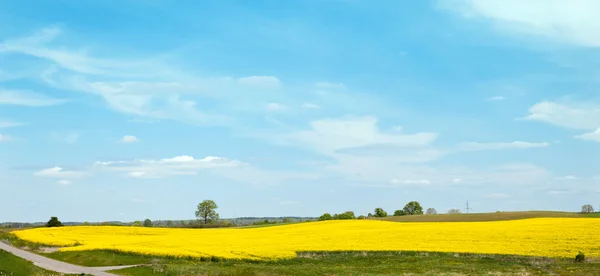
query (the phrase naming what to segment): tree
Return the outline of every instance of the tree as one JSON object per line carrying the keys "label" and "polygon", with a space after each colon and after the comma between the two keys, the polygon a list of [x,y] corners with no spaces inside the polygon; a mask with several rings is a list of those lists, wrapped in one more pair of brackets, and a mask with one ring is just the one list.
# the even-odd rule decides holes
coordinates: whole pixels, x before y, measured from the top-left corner
{"label": "tree", "polygon": [[206,224],[210,221],[217,220],[219,219],[219,216],[216,210],[218,207],[216,203],[214,201],[210,200],[204,200],[203,202],[199,203],[197,207],[197,211],[195,213],[196,217],[200,218],[204,220],[204,224]]}
{"label": "tree", "polygon": [[57,217],[51,217],[51,219],[47,222],[46,226],[49,227],[59,227],[64,225],[59,221]]}
{"label": "tree", "polygon": [[404,216],[405,214],[403,210],[395,210],[394,215],[395,216]]}
{"label": "tree", "polygon": [[460,209],[455,208],[451,208],[453,209],[448,210],[448,214],[461,214],[461,213]]}
{"label": "tree", "polygon": [[373,217],[373,214],[372,213],[368,213],[367,216],[368,217]]}
{"label": "tree", "polygon": [[152,225],[153,225],[151,220],[149,219],[145,219],[143,223],[143,226],[146,227],[152,227]]}
{"label": "tree", "polygon": [[428,208],[426,211],[426,214],[429,215],[433,215],[437,214],[437,213],[436,209],[432,208]]}
{"label": "tree", "polygon": [[320,221],[331,220],[334,218],[330,215],[332,214],[326,213],[324,214],[321,216],[320,216],[318,220]]}
{"label": "tree", "polygon": [[134,221],[132,225],[132,226],[137,227],[141,227],[143,226],[143,222],[141,221]]}
{"label": "tree", "polygon": [[594,208],[590,204],[586,204],[581,207],[581,213],[592,213],[594,212]]}
{"label": "tree", "polygon": [[386,217],[388,216],[386,211],[385,211],[381,208],[376,208],[374,212],[374,217]]}
{"label": "tree", "polygon": [[367,218],[363,215],[360,215],[356,218],[359,219],[365,219]]}
{"label": "tree", "polygon": [[354,219],[356,218],[354,212],[352,211],[348,211],[341,214],[335,214],[333,217],[334,220],[345,220]]}
{"label": "tree", "polygon": [[403,210],[405,215],[419,215],[423,214],[423,209],[419,202],[415,201],[411,201],[404,206]]}

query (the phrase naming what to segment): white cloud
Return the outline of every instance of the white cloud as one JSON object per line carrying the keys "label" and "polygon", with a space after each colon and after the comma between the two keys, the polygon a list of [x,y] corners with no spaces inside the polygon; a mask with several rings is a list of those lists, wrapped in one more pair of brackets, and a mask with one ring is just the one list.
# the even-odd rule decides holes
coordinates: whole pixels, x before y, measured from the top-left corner
{"label": "white cloud", "polygon": [[416,186],[426,186],[431,184],[431,181],[430,181],[426,179],[415,179],[417,180],[411,179],[402,180],[395,178],[394,178],[390,180],[390,183],[394,185]]}
{"label": "white cloud", "polygon": [[317,109],[321,107],[317,105],[312,103],[305,103],[301,106],[304,108],[309,109]]}
{"label": "white cloud", "polygon": [[285,144],[298,145],[326,155],[336,155],[342,152],[348,153],[361,151],[368,156],[368,152],[379,151],[385,148],[394,148],[397,150],[404,150],[412,148],[425,148],[431,144],[437,138],[437,134],[424,132],[412,134],[404,134],[395,132],[391,133],[382,132],[378,127],[376,117],[366,116],[368,117],[347,117],[332,119],[326,119],[314,121],[310,123],[311,129],[286,134],[275,137],[278,141]]}
{"label": "white cloud", "polygon": [[484,195],[485,198],[507,198],[508,196],[507,194],[503,193],[492,193]]}
{"label": "white cloud", "polygon": [[597,128],[597,129],[591,132],[578,135],[574,136],[574,137],[579,139],[597,142],[600,142],[600,128]]}
{"label": "white cloud", "polygon": [[79,178],[83,176],[84,174],[83,172],[73,171],[66,171],[62,169],[64,168],[58,167],[54,167],[50,168],[44,169],[34,173],[35,176],[43,177],[58,178],[68,179],[71,178]]}
{"label": "white cloud", "polygon": [[594,104],[572,103],[570,104],[545,101],[535,104],[529,108],[529,115],[522,119],[540,121],[566,128],[579,129],[594,130],[600,127],[600,107]]}
{"label": "white cloud", "polygon": [[5,121],[0,120],[0,128],[7,128],[21,126],[25,124],[17,122],[12,121],[8,121],[4,120]]}
{"label": "white cloud", "polygon": [[130,135],[126,135],[119,141],[122,143],[135,143],[140,141],[136,136]]}
{"label": "white cloud", "polygon": [[467,19],[482,18],[490,20],[502,31],[524,36],[535,36],[552,40],[558,42],[581,46],[594,47],[600,47],[600,35],[597,31],[600,27],[600,17],[597,16],[596,11],[600,10],[600,2],[593,0],[504,0],[500,1],[478,0],[449,0],[441,2],[445,7],[459,11]]}
{"label": "white cloud", "polygon": [[266,108],[267,110],[276,111],[284,110],[288,108],[287,106],[279,103],[272,102],[272,103],[267,104]]}
{"label": "white cloud", "polygon": [[315,85],[317,88],[330,89],[344,89],[345,87],[346,86],[342,83],[337,83],[321,81],[322,82],[316,82]]}
{"label": "white cloud", "polygon": [[554,179],[561,180],[578,180],[579,178],[579,177],[572,175],[564,175],[566,176],[557,177]]}
{"label": "white cloud", "polygon": [[10,136],[6,135],[0,134],[0,142],[5,142],[9,141],[14,140],[14,138]]}
{"label": "white cloud", "polygon": [[165,178],[175,176],[188,176],[202,174],[211,174],[254,185],[272,185],[292,180],[305,180],[303,181],[318,179],[318,175],[313,172],[298,172],[281,170],[275,171],[264,170],[243,162],[222,157],[209,156],[199,159],[185,155],[170,158],[158,159],[142,159],[127,161],[101,161],[94,164],[93,169],[95,172],[116,173],[121,173],[126,176],[133,178]]}
{"label": "white cloud", "polygon": [[239,79],[238,78],[238,82],[244,85],[249,85],[262,87],[271,88],[276,88],[280,86],[281,84],[280,80],[276,77],[272,76],[250,76],[248,77],[243,77]]}
{"label": "white cloud", "polygon": [[488,143],[468,142],[462,143],[458,145],[458,151],[469,151],[492,150],[517,149],[539,148],[543,147],[547,147],[551,144],[547,142],[532,142],[515,141],[511,142],[504,142]]}
{"label": "white cloud", "polygon": [[242,166],[244,165],[242,162],[221,157],[208,156],[201,159],[195,159],[193,156],[183,156],[153,160],[144,160],[144,159],[128,161],[118,161],[96,162],[94,167],[100,169],[125,172],[129,177],[138,178],[159,178],[176,175],[195,175],[199,171],[204,169],[227,168]]}
{"label": "white cloud", "polygon": [[66,102],[66,100],[56,99],[40,94],[34,92],[14,90],[0,89],[0,105],[17,105],[35,107],[49,106],[61,104]]}
{"label": "white cloud", "polygon": [[501,96],[492,96],[494,97],[490,97],[485,100],[492,101],[501,101],[505,99],[505,97]]}
{"label": "white cloud", "polygon": [[60,180],[56,182],[58,183],[56,184],[64,185],[62,186],[67,186],[72,184],[72,181],[68,180]]}

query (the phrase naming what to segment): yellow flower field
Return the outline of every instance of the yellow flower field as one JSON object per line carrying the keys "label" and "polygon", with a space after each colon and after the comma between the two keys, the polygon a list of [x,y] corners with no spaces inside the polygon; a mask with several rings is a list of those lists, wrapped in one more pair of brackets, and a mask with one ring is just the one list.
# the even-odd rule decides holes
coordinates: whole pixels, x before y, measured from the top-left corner
{"label": "yellow flower field", "polygon": [[41,228],[14,232],[20,239],[49,245],[64,246],[61,251],[72,251],[104,249],[146,254],[188,257],[214,256],[233,259],[271,259],[296,257],[296,251],[334,251],[341,250],[364,251],[427,251],[483,253],[559,257],[574,257],[579,250],[591,257],[600,257],[600,219],[586,218],[539,218],[521,220],[485,222],[406,223],[365,220],[331,221],[295,224],[260,228],[234,229],[183,229],[95,226],[86,226],[51,228]]}

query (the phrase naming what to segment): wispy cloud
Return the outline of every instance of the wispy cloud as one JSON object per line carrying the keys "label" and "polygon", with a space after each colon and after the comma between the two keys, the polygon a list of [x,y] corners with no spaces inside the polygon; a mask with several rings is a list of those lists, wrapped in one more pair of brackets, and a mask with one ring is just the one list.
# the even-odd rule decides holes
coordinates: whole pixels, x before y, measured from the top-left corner
{"label": "wispy cloud", "polygon": [[6,135],[0,134],[0,142],[5,142],[9,141],[14,140],[14,138],[10,136]]}
{"label": "wispy cloud", "polygon": [[50,135],[51,139],[69,144],[72,144],[78,142],[81,136],[82,135],[78,132],[68,132],[64,133],[60,132],[51,132]]}
{"label": "wispy cloud", "polygon": [[41,94],[28,91],[12,90],[4,89],[0,88],[0,105],[4,104],[7,105],[17,105],[35,107],[49,106],[61,104],[67,102],[66,100],[53,98]]}
{"label": "wispy cloud", "polygon": [[549,142],[532,142],[516,141],[511,142],[501,142],[489,143],[469,142],[465,142],[458,145],[458,151],[470,151],[493,150],[519,149],[540,148],[551,146]]}
{"label": "wispy cloud", "polygon": [[24,125],[23,123],[13,121],[5,120],[0,120],[0,128],[7,128],[16,127]]}
{"label": "wispy cloud", "polygon": [[67,171],[60,167],[51,167],[53,168],[49,168],[38,171],[33,174],[36,176],[42,177],[57,178],[68,179],[75,178],[79,178],[85,175],[84,174],[83,172],[75,171]]}
{"label": "wispy cloud", "polygon": [[505,99],[505,97],[501,96],[493,96],[486,99],[488,101],[501,101]]}
{"label": "wispy cloud", "polygon": [[281,82],[277,77],[273,76],[250,76],[248,77],[243,77],[239,79],[238,78],[238,82],[244,85],[249,85],[270,88],[277,88],[281,86]]}
{"label": "wispy cloud", "polygon": [[140,141],[136,136],[130,135],[125,135],[124,138],[123,136],[119,142],[124,143],[135,143]]}
{"label": "wispy cloud", "polygon": [[556,42],[589,47],[600,47],[600,36],[596,31],[600,24],[600,20],[594,11],[600,10],[600,2],[593,0],[567,1],[531,1],[509,0],[498,1],[476,0],[443,0],[439,1],[444,7],[460,12],[466,19],[488,19],[502,32],[516,35],[548,39]]}
{"label": "wispy cloud", "polygon": [[286,105],[274,102],[267,104],[266,109],[268,110],[275,111],[279,111],[288,109],[288,105],[287,107]]}

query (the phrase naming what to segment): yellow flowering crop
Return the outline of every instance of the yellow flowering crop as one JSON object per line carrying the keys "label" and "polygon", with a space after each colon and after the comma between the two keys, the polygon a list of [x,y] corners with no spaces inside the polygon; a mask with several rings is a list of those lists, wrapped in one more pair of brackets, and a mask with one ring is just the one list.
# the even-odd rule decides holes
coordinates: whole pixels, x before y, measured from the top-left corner
{"label": "yellow flowering crop", "polygon": [[332,221],[305,223],[260,228],[190,229],[94,226],[85,226],[50,228],[40,228],[14,232],[20,239],[49,245],[64,246],[61,251],[104,250],[112,250],[162,256],[196,257],[211,256],[233,259],[271,259],[295,257],[297,251],[423,251],[460,252],[559,257],[574,257],[580,250],[588,256],[600,257],[600,219],[586,218],[538,218],[509,221],[479,222],[444,222],[406,223],[365,220]]}

